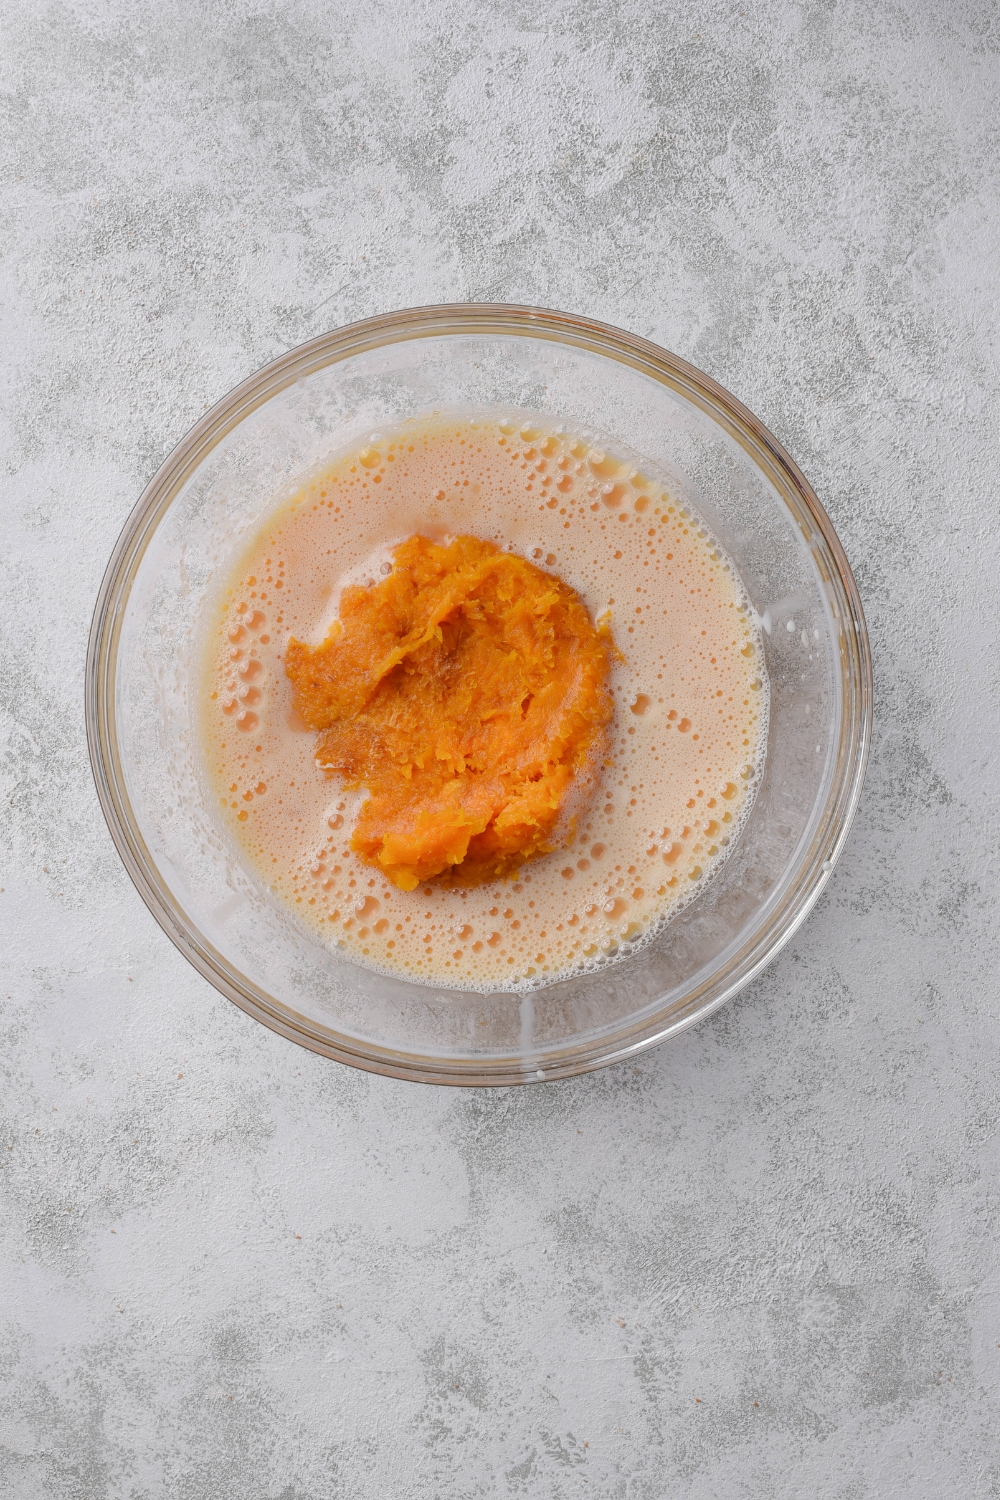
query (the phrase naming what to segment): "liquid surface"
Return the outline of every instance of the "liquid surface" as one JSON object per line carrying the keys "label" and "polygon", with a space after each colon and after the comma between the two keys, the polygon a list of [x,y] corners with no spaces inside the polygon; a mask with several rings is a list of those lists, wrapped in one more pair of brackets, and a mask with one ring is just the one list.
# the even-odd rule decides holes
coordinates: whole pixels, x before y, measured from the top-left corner
{"label": "liquid surface", "polygon": [[[653,936],[720,866],[749,809],[767,738],[767,685],[759,636],[737,574],[715,540],[670,488],[625,455],[523,413],[515,417],[427,418],[370,438],[269,514],[236,562],[208,630],[201,716],[206,760],[223,818],[239,848],[274,890],[330,944],[370,967],[440,986],[485,990],[529,988],[603,963]],[[622,657],[608,679],[613,709],[603,767],[581,795],[572,843],[506,877],[466,889],[426,883],[404,892],[350,848],[365,795],[317,764],[317,735],[297,712],[286,668],[290,638],[319,648],[338,617],[341,590],[388,577],[393,549],[416,533],[443,544],[460,535],[492,542],[558,577],[579,595],[593,622],[606,615]]]}
{"label": "liquid surface", "polygon": [[462,535],[445,545],[417,535],[394,549],[386,578],[341,590],[338,621],[316,649],[292,637],[285,652],[286,671],[295,688],[295,709],[320,736],[315,757],[323,769],[341,776],[346,786],[367,794],[352,834],[351,848],[404,892],[440,875],[467,886],[511,874],[523,863],[572,842],[583,786],[592,785],[602,766],[614,703],[606,685],[615,651],[608,632],[595,628],[578,596],[559,579],[493,543]]}

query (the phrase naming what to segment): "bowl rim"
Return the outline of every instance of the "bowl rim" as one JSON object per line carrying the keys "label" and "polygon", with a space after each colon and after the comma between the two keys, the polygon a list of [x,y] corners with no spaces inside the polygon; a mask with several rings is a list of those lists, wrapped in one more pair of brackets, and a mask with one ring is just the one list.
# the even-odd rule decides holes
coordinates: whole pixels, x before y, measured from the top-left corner
{"label": "bowl rim", "polygon": [[[646,339],[590,318],[531,306],[497,303],[447,303],[398,310],[344,325],[296,347],[258,369],[208,410],[173,448],[143,490],[120,533],[104,573],[94,609],[86,659],[85,710],[89,754],[100,805],[118,853],[146,906],[177,948],[217,990],[269,1029],[322,1055],[378,1074],[450,1086],[504,1086],[571,1077],[638,1054],[713,1013],[752,980],[794,935],[816,903],[845,844],[860,800],[872,732],[873,682],[871,653],[860,595],[849,562],[826,511],[798,466],[769,430],[725,388],[686,361]],[[446,1058],[387,1048],[323,1028],[272,997],[236,969],[191,923],[161,874],[132,813],[115,728],[115,691],[119,642],[131,588],[148,545],[174,499],[200,463],[225,436],[280,390],[326,367],[383,346],[424,338],[457,335],[521,336],[583,348],[637,369],[706,412],[746,453],[782,495],[802,529],[826,587],[840,634],[842,703],[839,743],[823,812],[809,846],[795,856],[801,872],[751,941],[692,992],[680,1014],[648,1013],[634,1023],[584,1045],[570,1045],[533,1060]]]}

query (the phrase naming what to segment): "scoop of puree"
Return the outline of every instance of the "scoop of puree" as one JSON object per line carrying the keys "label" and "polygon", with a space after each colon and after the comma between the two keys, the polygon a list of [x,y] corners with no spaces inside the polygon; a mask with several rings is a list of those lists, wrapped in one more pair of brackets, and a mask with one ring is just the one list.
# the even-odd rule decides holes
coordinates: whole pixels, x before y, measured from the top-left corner
{"label": "scoop of puree", "polygon": [[443,545],[415,535],[394,549],[391,574],[375,585],[343,588],[338,619],[320,647],[290,640],[285,661],[298,710],[307,725],[319,733],[317,764],[346,778],[346,786],[368,790],[352,838],[352,847],[404,891],[446,871],[462,883],[474,884],[508,873],[525,861],[570,842],[576,817],[600,767],[613,710],[608,678],[615,649],[608,630],[594,625],[578,595],[561,580],[486,541],[463,535]]}

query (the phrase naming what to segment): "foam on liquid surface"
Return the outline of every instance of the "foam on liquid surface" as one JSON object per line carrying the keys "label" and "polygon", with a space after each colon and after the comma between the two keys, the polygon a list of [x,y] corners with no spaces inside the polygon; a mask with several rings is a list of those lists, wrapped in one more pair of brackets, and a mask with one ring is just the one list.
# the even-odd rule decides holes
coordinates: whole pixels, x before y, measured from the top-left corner
{"label": "foam on liquid surface", "polygon": [[[700,521],[649,471],[541,416],[527,421],[519,417],[439,418],[413,422],[349,452],[266,518],[236,562],[210,626],[201,708],[206,760],[222,817],[245,858],[324,940],[367,966],[440,986],[487,990],[529,988],[609,961],[624,947],[647,941],[720,865],[748,813],[767,737],[767,682],[758,632],[735,569]],[[415,532],[437,538],[470,533],[517,551],[575,587],[595,618],[606,611],[623,661],[612,673],[615,713],[608,759],[593,797],[579,812],[573,844],[521,868],[516,878],[463,891],[426,885],[406,894],[349,849],[353,818],[365,794],[349,794],[314,763],[317,736],[297,722],[282,655],[290,636],[319,645],[336,615],[340,587],[385,576],[391,548]]]}

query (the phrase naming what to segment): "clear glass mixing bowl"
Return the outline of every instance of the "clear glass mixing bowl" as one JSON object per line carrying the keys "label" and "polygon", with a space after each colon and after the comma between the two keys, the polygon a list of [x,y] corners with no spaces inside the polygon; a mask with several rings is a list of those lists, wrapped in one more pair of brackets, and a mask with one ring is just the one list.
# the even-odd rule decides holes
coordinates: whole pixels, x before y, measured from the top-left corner
{"label": "clear glass mixing bowl", "polygon": [[[348,326],[296,349],[249,378],[208,413],[172,452],[141,496],[116,546],[97,599],[87,666],[87,727],[97,789],[113,838],[141,895],[165,931],[202,974],[240,1007],[284,1036],[345,1063],[410,1079],[448,1084],[500,1085],[560,1078],[607,1064],[658,1043],[718,1008],[770,960],[809,913],[843,845],[861,790],[871,725],[871,667],[866,630],[855,581],[827,515],[792,459],[749,412],[707,376],[651,343],[583,318],[518,306],[448,305],[391,314]],[[267,508],[351,440],[425,411],[452,406],[544,410],[574,428],[596,431],[653,461],[717,535],[736,564],[762,622],[772,697],[767,758],[750,821],[721,871],[651,944],[596,973],[556,981],[528,995],[467,993],[376,975],[323,945],[242,861],[218,821],[202,770],[191,692],[205,601],[223,569]]]}

